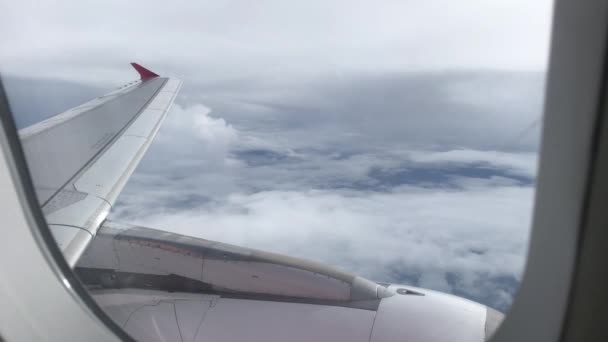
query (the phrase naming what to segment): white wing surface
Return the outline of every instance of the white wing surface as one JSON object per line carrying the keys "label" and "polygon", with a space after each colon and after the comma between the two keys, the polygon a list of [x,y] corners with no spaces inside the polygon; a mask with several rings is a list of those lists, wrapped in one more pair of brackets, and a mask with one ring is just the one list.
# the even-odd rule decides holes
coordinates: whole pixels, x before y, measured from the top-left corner
{"label": "white wing surface", "polygon": [[73,266],[95,235],[108,214],[118,195],[151,143],[168,112],[181,86],[180,80],[160,76],[132,62],[135,69],[140,73],[141,79],[130,83],[112,92],[24,129],[19,132],[34,186],[48,224],[68,263]]}

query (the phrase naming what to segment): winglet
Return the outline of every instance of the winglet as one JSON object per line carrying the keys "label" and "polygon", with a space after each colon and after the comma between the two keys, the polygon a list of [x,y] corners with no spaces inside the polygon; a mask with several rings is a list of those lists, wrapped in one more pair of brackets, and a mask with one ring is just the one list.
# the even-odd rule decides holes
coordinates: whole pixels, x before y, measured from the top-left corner
{"label": "winglet", "polygon": [[159,75],[147,69],[136,63],[131,63],[131,64],[135,70],[139,73],[142,81],[144,81],[155,77],[159,77]]}

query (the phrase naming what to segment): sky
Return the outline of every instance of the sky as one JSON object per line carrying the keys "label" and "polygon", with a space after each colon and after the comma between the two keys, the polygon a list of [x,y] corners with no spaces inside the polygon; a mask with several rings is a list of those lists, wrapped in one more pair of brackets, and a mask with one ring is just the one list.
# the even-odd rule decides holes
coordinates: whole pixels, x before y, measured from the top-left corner
{"label": "sky", "polygon": [[159,74],[181,78],[185,83],[170,115],[113,209],[111,219],[325,262],[377,281],[407,284],[458,294],[506,312],[514,297],[525,263],[532,210],[550,32],[551,5],[549,1],[431,1],[217,1],[187,2],[123,1],[41,3],[24,1],[6,6],[0,15],[0,40],[5,48],[0,51],[0,68],[17,121],[23,127],[79,104],[136,78],[128,63],[135,60]]}

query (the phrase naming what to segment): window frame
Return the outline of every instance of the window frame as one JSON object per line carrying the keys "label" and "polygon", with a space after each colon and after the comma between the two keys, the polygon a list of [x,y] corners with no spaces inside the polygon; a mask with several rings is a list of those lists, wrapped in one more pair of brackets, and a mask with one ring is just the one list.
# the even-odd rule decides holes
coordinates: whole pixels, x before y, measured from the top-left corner
{"label": "window frame", "polygon": [[[595,204],[590,197],[593,167],[599,165],[598,146],[600,139],[607,140],[606,133],[598,129],[604,109],[604,90],[606,86],[605,44],[607,39],[608,3],[598,0],[582,2],[574,0],[557,0],[555,4],[549,69],[545,101],[545,110],[538,179],[528,259],[522,282],[511,309],[492,341],[556,341],[569,339],[564,333],[570,318],[567,311],[573,306],[572,297],[576,293],[571,286],[575,279],[577,263],[581,262],[584,238],[587,209]],[[4,223],[12,229],[5,237],[10,244],[18,244],[28,260],[20,260],[29,272],[25,272],[11,260],[10,249],[0,250],[0,267],[10,280],[12,300],[9,304],[20,308],[19,313],[10,319],[13,327],[2,325],[3,337],[10,340],[25,336],[42,339],[60,339],[66,336],[78,340],[132,340],[129,336],[101,310],[69,268],[46,225],[29,176],[17,133],[3,89],[0,82],[0,184],[10,184],[15,195],[3,195],[1,218],[11,220]],[[16,287],[17,282],[37,282],[45,284],[35,296],[29,297],[28,286]],[[61,326],[57,325],[53,310],[32,310],[37,306],[48,306],[61,309]]]}

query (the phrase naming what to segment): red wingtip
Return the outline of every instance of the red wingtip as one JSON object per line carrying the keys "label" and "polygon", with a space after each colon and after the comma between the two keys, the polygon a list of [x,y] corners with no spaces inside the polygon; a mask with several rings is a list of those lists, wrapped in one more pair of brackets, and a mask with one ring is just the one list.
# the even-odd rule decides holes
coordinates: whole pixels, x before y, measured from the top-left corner
{"label": "red wingtip", "polygon": [[131,63],[131,64],[135,70],[139,73],[142,81],[144,81],[155,77],[159,77],[159,75],[147,69],[136,63]]}

